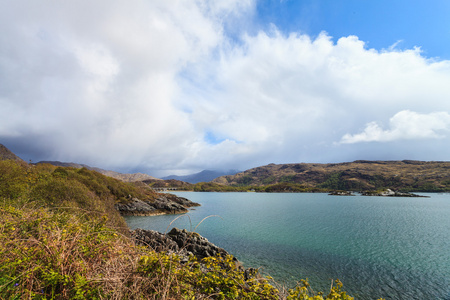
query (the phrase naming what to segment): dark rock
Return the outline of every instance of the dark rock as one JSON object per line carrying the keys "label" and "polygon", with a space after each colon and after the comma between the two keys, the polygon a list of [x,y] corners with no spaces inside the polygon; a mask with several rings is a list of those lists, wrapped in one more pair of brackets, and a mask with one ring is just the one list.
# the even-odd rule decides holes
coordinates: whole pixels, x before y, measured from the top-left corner
{"label": "dark rock", "polygon": [[145,245],[157,251],[168,251],[177,253],[186,262],[189,256],[190,255],[194,255],[200,260],[206,257],[215,256],[219,255],[224,257],[230,254],[225,250],[217,246],[210,242],[205,238],[194,232],[189,232],[184,229],[173,228],[169,233],[165,234],[156,231],[139,229],[133,230],[131,233],[137,244]]}
{"label": "dark rock", "polygon": [[161,214],[175,214],[184,213],[188,212],[188,207],[200,206],[200,204],[191,201],[185,198],[170,194],[162,194],[154,201],[143,201],[136,198],[132,198],[130,195],[128,202],[124,203],[116,203],[115,208],[123,215],[146,216]]}
{"label": "dark rock", "polygon": [[[200,205],[200,204],[193,202],[186,198],[177,196],[172,194],[161,194],[164,195],[160,198],[164,198],[168,200],[179,204],[185,207],[201,206]],[[160,199],[159,197],[158,199]]]}
{"label": "dark rock", "polygon": [[354,194],[350,191],[333,191],[329,193],[329,195],[344,196],[354,196]]}
{"label": "dark rock", "polygon": [[[137,244],[144,245],[153,249],[158,252],[165,251],[169,254],[176,254],[180,259],[181,263],[189,263],[190,256],[195,256],[199,262],[204,258],[214,256],[220,256],[224,258],[230,254],[224,249],[217,246],[210,242],[204,237],[195,232],[189,232],[184,229],[173,228],[169,233],[165,234],[151,230],[138,229],[131,231],[131,235]],[[233,256],[234,265],[239,270],[244,272],[244,277],[246,281],[255,278],[259,278],[259,270],[254,268],[245,269],[239,261]],[[212,271],[206,265],[202,264],[200,269],[204,272]],[[231,267],[226,264],[221,264],[220,267],[227,270]]]}
{"label": "dark rock", "polygon": [[174,241],[175,241],[180,249],[185,249],[189,252],[193,253],[199,260],[206,257],[215,256],[219,255],[224,257],[228,255],[228,252],[222,248],[218,247],[209,241],[205,238],[194,232],[189,232],[185,229],[181,230],[177,228],[173,228],[167,235]]}
{"label": "dark rock", "polygon": [[165,234],[152,230],[145,230],[138,228],[138,229],[131,231],[131,235],[138,244],[147,246],[158,252],[163,251],[169,251],[178,252],[179,248],[176,242],[171,239],[170,237]]}
{"label": "dark rock", "polygon": [[151,202],[145,202],[136,198],[132,198],[130,202],[126,203],[117,203],[115,206],[116,210],[117,210],[123,215],[148,215],[157,214],[156,209],[152,204]]}

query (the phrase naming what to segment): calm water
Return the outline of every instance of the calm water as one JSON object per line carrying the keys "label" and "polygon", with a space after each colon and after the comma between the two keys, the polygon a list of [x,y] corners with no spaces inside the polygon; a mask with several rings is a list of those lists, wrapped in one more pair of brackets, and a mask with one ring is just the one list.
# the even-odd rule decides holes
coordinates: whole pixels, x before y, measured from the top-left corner
{"label": "calm water", "polygon": [[[291,287],[299,279],[308,277],[315,290],[329,290],[330,280],[338,278],[344,283],[344,288],[358,299],[411,299],[430,300],[439,299],[450,300],[450,194],[429,194],[432,198],[398,198],[350,196],[329,196],[325,194],[209,193],[180,192],[176,194],[202,204],[176,220],[168,229],[169,225],[177,216],[127,217],[127,222],[131,228],[153,229],[164,232],[174,226],[192,230],[198,225],[196,231],[217,245],[224,248],[243,262],[246,267],[263,267],[264,272]],[[221,216],[207,218],[199,225],[202,219],[212,215]]]}

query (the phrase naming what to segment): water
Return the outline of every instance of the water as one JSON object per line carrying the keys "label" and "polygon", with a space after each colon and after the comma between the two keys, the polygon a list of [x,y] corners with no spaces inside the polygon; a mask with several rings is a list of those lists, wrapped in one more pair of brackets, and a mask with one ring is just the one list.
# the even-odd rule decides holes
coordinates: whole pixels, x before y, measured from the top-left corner
{"label": "water", "polygon": [[209,193],[180,192],[176,194],[202,204],[169,225],[177,216],[169,215],[146,217],[126,217],[127,223],[132,228],[152,229],[164,232],[174,226],[194,230],[234,255],[248,267],[263,267],[264,272],[290,287],[300,279],[308,278],[314,289],[328,291],[332,279],[339,278],[344,284],[344,289],[358,299],[377,299],[381,297],[387,299],[450,300],[450,194],[428,194],[432,198],[407,198],[344,196],[329,196],[325,194],[247,193]]}

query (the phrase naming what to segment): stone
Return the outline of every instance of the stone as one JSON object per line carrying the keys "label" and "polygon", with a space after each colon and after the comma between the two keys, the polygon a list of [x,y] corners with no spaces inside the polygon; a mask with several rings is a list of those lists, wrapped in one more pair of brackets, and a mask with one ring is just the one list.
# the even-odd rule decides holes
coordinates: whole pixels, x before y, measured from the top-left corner
{"label": "stone", "polygon": [[217,246],[210,242],[205,238],[194,232],[190,232],[184,229],[173,228],[169,233],[165,234],[151,230],[138,229],[131,231],[131,235],[136,243],[150,247],[156,251],[164,251],[175,252],[187,261],[189,254],[196,256],[198,260],[200,260],[206,257],[215,256],[219,255],[224,257],[230,254],[226,250]]}
{"label": "stone", "polygon": [[170,194],[161,194],[156,200],[152,201],[145,201],[129,196],[128,202],[124,203],[119,203],[115,204],[115,208],[119,211],[121,215],[148,216],[162,214],[172,214],[187,213],[189,207],[197,206],[201,205],[191,201],[185,198]]}

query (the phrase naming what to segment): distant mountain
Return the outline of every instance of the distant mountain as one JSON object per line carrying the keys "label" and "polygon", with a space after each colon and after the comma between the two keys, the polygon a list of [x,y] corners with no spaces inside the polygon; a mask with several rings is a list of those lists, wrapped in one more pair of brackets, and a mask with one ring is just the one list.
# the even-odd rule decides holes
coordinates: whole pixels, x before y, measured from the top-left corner
{"label": "distant mountain", "polygon": [[147,180],[160,180],[150,175],[141,173],[125,174],[113,171],[88,166],[88,165],[69,162],[51,161],[41,161],[36,164],[47,163],[55,166],[66,167],[81,168],[85,168],[96,171],[104,175],[118,179],[125,182],[131,182]]}
{"label": "distant mountain", "polygon": [[0,160],[8,160],[23,161],[22,159],[17,156],[6,147],[4,145],[0,144]]}
{"label": "distant mountain", "polygon": [[233,175],[229,175],[216,178],[211,182],[231,186],[258,186],[295,184],[310,188],[318,188],[334,190],[352,190],[356,191],[389,188],[395,190],[422,191],[450,191],[450,162],[430,161],[432,162],[406,160],[400,161],[367,161],[362,160],[347,163],[327,164],[304,163],[290,164],[271,164],[255,168]]}
{"label": "distant mountain", "polygon": [[233,175],[239,172],[240,171],[234,170],[223,171],[213,170],[204,170],[200,172],[193,174],[182,176],[172,175],[160,178],[166,180],[173,179],[190,183],[195,184],[195,183],[204,182],[208,182],[218,177],[228,175]]}

